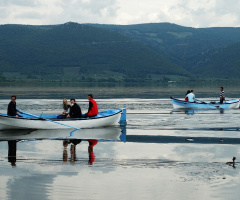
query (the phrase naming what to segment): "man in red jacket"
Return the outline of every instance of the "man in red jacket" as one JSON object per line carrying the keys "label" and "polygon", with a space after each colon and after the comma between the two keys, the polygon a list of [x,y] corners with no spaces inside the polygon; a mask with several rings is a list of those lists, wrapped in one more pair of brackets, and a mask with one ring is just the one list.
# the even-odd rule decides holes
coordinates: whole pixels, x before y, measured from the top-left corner
{"label": "man in red jacket", "polygon": [[93,98],[92,94],[89,94],[88,96],[89,104],[89,108],[87,113],[86,114],[87,117],[92,117],[98,114],[98,109],[97,104],[95,100],[93,100]]}

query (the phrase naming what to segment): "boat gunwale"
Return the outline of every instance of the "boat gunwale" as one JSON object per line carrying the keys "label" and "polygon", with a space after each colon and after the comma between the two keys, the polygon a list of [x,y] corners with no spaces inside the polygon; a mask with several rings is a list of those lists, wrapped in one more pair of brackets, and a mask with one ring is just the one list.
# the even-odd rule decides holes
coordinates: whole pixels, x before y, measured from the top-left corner
{"label": "boat gunwale", "polygon": [[113,114],[105,116],[100,117],[84,118],[66,118],[62,119],[48,118],[40,118],[42,117],[37,118],[33,118],[19,117],[18,118],[14,116],[2,115],[2,113],[0,113],[0,117],[4,117],[14,119],[29,120],[40,120],[44,121],[45,120],[60,121],[66,122],[69,121],[73,121],[88,120],[93,120],[105,118],[113,116],[118,114],[122,112],[122,111],[120,108],[119,111]]}
{"label": "boat gunwale", "polygon": [[212,103],[208,103],[204,102],[206,103],[195,102],[191,102],[178,99],[171,97],[169,98],[172,100],[179,101],[179,102],[197,104],[202,104],[215,105],[219,105],[230,104],[234,104],[239,102],[240,100],[240,99],[233,99],[238,101],[235,102],[229,102],[221,104],[220,103],[216,103],[210,104]]}

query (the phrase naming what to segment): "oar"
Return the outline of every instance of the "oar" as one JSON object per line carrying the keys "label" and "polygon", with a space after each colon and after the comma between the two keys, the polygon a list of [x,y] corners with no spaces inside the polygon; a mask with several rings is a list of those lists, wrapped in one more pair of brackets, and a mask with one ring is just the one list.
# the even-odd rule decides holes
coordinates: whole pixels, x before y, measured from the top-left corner
{"label": "oar", "polygon": [[195,98],[195,100],[199,101],[201,103],[205,104],[207,103]]}
{"label": "oar", "polygon": [[55,121],[45,118],[39,117],[39,116],[28,113],[21,111],[18,109],[17,110],[18,112],[23,114],[31,116],[35,118],[44,120],[52,122],[60,125],[67,126],[67,127],[79,130],[81,128],[79,128],[65,124]]}

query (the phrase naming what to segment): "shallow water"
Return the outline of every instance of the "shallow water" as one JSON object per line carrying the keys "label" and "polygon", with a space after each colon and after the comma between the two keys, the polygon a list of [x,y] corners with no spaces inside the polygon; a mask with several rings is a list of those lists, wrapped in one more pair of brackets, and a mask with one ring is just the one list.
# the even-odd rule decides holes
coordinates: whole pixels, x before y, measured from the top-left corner
{"label": "shallow water", "polygon": [[[115,99],[97,99],[100,110],[115,108],[122,108],[125,104],[127,108],[127,127],[115,127],[98,130],[80,130],[71,134],[72,130],[60,130],[40,132],[0,132],[0,177],[0,199],[42,199],[148,199],[152,198],[165,199],[235,199],[239,197],[240,176],[239,157],[240,149],[240,131],[239,118],[240,110],[177,110],[173,110],[169,99],[113,98]],[[27,112],[36,113],[61,113],[61,99],[18,99],[17,103],[19,108]],[[8,140],[19,140],[16,144],[16,158],[13,152],[8,150]],[[0,101],[0,112],[5,112],[9,100],[4,99]],[[87,111],[88,102],[84,99],[77,99],[83,111]],[[89,139],[99,142],[89,152]],[[237,158],[235,166],[225,163],[232,160],[233,156]],[[15,144],[10,144],[13,150]]]}

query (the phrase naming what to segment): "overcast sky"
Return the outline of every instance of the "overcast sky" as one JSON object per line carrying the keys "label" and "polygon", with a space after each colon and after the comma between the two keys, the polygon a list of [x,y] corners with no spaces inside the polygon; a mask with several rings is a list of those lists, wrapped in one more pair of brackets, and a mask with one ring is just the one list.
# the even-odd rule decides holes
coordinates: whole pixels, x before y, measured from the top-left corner
{"label": "overcast sky", "polygon": [[168,22],[191,27],[240,27],[240,0],[0,0],[0,24],[25,24],[38,25],[61,24],[71,21],[81,23],[119,24],[132,24],[149,23]]}

